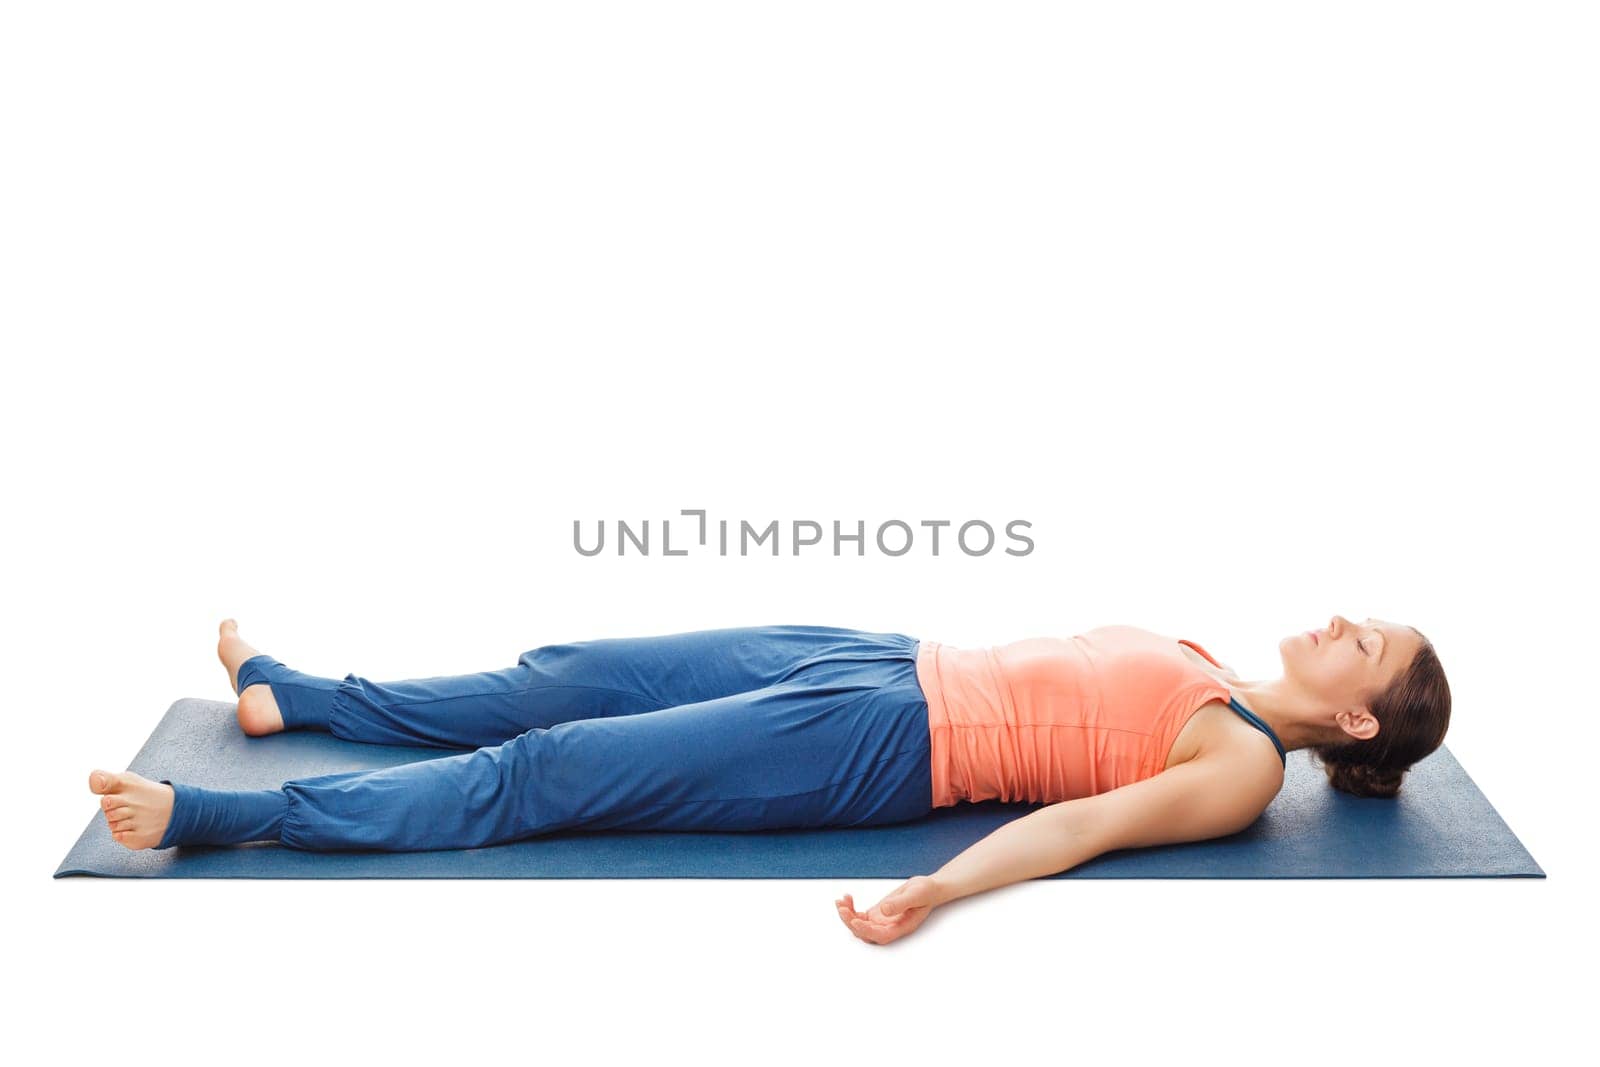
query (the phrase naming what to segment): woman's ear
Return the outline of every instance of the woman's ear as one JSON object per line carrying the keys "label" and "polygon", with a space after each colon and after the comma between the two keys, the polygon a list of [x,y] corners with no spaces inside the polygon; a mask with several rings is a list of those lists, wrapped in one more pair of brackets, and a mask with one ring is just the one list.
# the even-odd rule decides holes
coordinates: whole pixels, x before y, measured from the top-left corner
{"label": "woman's ear", "polygon": [[1335,714],[1336,721],[1345,732],[1356,740],[1369,740],[1379,733],[1379,722],[1365,706],[1353,705]]}

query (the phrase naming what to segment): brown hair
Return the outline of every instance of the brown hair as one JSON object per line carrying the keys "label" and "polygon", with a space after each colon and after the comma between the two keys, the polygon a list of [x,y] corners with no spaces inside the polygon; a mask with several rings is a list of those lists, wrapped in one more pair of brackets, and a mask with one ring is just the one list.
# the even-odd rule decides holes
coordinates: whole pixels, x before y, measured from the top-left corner
{"label": "brown hair", "polygon": [[1371,702],[1370,710],[1379,723],[1379,732],[1371,739],[1311,747],[1310,755],[1314,766],[1322,765],[1333,788],[1360,797],[1395,797],[1408,768],[1440,747],[1448,728],[1451,708],[1451,692],[1434,646],[1415,627],[1408,627],[1423,640],[1409,667],[1382,693]]}

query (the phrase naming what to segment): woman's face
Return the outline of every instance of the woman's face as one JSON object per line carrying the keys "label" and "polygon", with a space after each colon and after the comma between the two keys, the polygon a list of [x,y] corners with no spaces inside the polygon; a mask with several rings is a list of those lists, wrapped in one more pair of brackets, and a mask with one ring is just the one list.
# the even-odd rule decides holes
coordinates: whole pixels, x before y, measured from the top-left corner
{"label": "woman's face", "polygon": [[1324,628],[1283,639],[1279,647],[1286,674],[1303,688],[1337,706],[1359,705],[1369,709],[1371,701],[1405,671],[1423,640],[1409,627],[1370,618],[1357,623],[1335,614]]}

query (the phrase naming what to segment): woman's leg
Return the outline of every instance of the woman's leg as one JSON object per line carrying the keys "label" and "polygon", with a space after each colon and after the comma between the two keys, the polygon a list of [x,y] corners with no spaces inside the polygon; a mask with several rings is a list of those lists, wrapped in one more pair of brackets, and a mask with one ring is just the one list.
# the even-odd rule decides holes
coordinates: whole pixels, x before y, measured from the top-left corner
{"label": "woman's leg", "polygon": [[906,635],[870,633],[837,627],[785,625],[714,629],[667,635],[600,639],[542,646],[523,653],[514,667],[470,674],[379,683],[350,673],[342,681],[300,673],[263,654],[248,659],[238,667],[238,692],[263,681],[271,688],[287,728],[321,728],[345,739],[368,743],[467,748],[493,745],[532,730],[583,719],[627,716],[700,702],[775,685],[803,676],[819,680],[865,663],[902,658],[916,642]]}
{"label": "woman's leg", "polygon": [[925,815],[932,806],[927,707],[915,678],[914,643],[900,657],[858,661],[850,669],[829,669],[754,691],[637,714],[579,719],[529,730],[506,743],[477,751],[388,768],[291,780],[279,790],[227,793],[176,786],[172,818],[158,846],[274,839],[297,849],[406,851],[477,847],[563,830],[754,830],[788,827],[853,826],[899,822]]}
{"label": "woman's leg", "polygon": [[264,683],[270,688],[286,729],[313,729],[327,731],[342,739],[366,743],[469,749],[499,743],[528,729],[521,722],[530,698],[527,674],[520,666],[499,670],[380,683],[351,673],[341,680],[311,675],[292,669],[264,653],[243,662],[238,671],[240,699],[249,686]]}

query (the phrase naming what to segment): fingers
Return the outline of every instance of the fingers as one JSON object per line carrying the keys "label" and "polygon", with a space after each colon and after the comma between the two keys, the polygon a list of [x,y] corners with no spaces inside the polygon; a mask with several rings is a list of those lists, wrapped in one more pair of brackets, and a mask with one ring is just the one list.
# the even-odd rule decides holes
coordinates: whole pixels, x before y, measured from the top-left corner
{"label": "fingers", "polygon": [[894,939],[886,924],[877,923],[855,911],[853,899],[849,893],[835,900],[837,911],[845,925],[860,939],[876,944],[885,944]]}
{"label": "fingers", "polygon": [[866,924],[865,920],[855,912],[851,896],[847,893],[844,897],[836,899],[835,905],[842,922],[857,936],[867,940],[871,940],[864,931]]}

